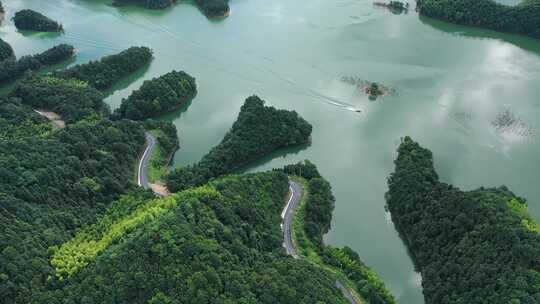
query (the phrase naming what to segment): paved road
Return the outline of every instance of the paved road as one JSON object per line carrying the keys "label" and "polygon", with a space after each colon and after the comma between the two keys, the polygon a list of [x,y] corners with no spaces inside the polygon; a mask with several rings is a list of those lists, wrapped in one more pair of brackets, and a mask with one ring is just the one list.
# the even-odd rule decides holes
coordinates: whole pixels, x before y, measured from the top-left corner
{"label": "paved road", "polygon": [[351,304],[362,304],[361,302],[357,301],[357,300],[353,295],[350,290],[346,287],[338,280],[336,282],[336,287],[341,290],[342,293],[345,298],[349,300]]}
{"label": "paved road", "polygon": [[286,249],[287,254],[291,255],[294,258],[298,260],[299,256],[295,247],[293,243],[292,236],[292,225],[294,214],[300,203],[302,197],[303,191],[302,186],[295,182],[289,181],[289,187],[291,194],[289,200],[282,213],[283,222],[282,227],[284,234],[284,245]]}
{"label": "paved road", "polygon": [[[291,256],[296,259],[299,259],[300,257],[292,239],[292,225],[294,217],[295,212],[300,204],[303,193],[303,187],[299,184],[293,181],[289,181],[289,187],[291,195],[282,213],[283,222],[282,224],[282,228],[284,235],[284,246],[286,249],[287,254]],[[336,287],[341,290],[343,296],[347,299],[353,304],[362,304],[361,302],[357,301],[349,289],[347,288],[338,280],[336,283]]]}
{"label": "paved road", "polygon": [[156,147],[157,141],[155,137],[147,132],[145,133],[147,145],[143,154],[139,162],[138,171],[138,185],[145,189],[149,189],[148,175],[148,171],[149,163],[151,156],[153,152]]}

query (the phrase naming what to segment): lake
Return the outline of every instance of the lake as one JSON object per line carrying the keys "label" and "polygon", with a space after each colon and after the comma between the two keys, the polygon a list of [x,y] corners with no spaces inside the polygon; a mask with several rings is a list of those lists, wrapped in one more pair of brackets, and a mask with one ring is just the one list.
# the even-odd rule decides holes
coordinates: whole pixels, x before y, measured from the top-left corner
{"label": "lake", "polygon": [[[78,49],[77,63],[93,60],[135,45],[150,46],[156,57],[150,66],[112,89],[106,101],[114,108],[145,80],[176,69],[185,71],[197,78],[199,93],[189,107],[166,116],[178,126],[181,148],[174,157],[174,166],[181,166],[195,162],[220,140],[235,119],[246,97],[256,94],[275,107],[295,110],[314,125],[312,146],[279,152],[252,165],[246,171],[264,170],[305,159],[313,160],[331,183],[337,200],[332,227],[325,239],[330,245],[353,247],[368,265],[378,272],[401,303],[411,304],[422,303],[421,282],[385,208],[386,179],[394,168],[395,151],[402,136],[409,135],[434,152],[436,168],[442,180],[467,190],[482,186],[506,185],[517,194],[529,199],[531,215],[540,221],[540,188],[537,184],[540,170],[540,147],[538,135],[540,123],[540,41],[524,37],[453,25],[420,17],[412,10],[407,14],[395,15],[367,0],[325,0],[297,1],[231,0],[231,17],[220,21],[209,21],[190,3],[182,3],[163,11],[151,11],[135,7],[114,8],[107,4],[111,1],[66,1],[21,0],[3,2],[8,13],[0,29],[0,37],[10,43],[18,56],[39,52],[59,43],[71,43]],[[63,23],[66,31],[64,35],[18,33],[9,19],[13,12],[23,8],[36,9]],[[372,102],[354,82],[374,81],[396,91]]]}

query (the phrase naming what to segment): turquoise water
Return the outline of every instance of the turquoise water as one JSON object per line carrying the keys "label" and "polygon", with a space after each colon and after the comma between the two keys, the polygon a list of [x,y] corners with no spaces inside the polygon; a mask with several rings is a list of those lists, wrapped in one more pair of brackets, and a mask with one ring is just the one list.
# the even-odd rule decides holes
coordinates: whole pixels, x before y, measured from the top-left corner
{"label": "turquoise water", "polygon": [[[307,2],[276,0],[231,0],[231,17],[222,21],[208,21],[191,3],[182,3],[168,10],[156,12],[133,7],[115,8],[108,5],[108,1],[61,1],[22,0],[4,1],[8,14],[0,29],[0,37],[13,45],[18,56],[38,52],[63,41],[78,47],[76,62],[84,62],[114,53],[133,45],[145,45],[154,49],[155,59],[149,67],[111,90],[107,101],[113,108],[143,81],[175,69],[185,70],[198,79],[199,93],[189,107],[166,116],[178,126],[181,148],[174,157],[174,166],[192,164],[219,142],[234,120],[245,98],[255,93],[274,106],[296,110],[314,125],[312,146],[279,152],[250,166],[247,171],[263,170],[308,158],[315,162],[332,184],[337,199],[332,229],[325,239],[332,245],[348,245],[358,252],[364,261],[380,274],[401,303],[422,303],[421,282],[384,206],[384,194],[387,190],[386,179],[393,170],[395,151],[402,136],[409,135],[434,152],[437,169],[443,180],[466,189],[505,184],[518,194],[529,199],[531,214],[540,221],[540,189],[535,185],[540,171],[540,146],[535,135],[540,127],[540,41],[516,36],[452,25],[420,17],[413,12],[405,15],[394,15],[365,1],[314,0]],[[66,33],[62,35],[18,33],[8,19],[14,11],[29,6],[63,22]],[[372,101],[359,89],[341,80],[343,76],[378,82],[396,90],[395,94]],[[515,119],[510,126],[495,128],[491,123],[506,111]]]}

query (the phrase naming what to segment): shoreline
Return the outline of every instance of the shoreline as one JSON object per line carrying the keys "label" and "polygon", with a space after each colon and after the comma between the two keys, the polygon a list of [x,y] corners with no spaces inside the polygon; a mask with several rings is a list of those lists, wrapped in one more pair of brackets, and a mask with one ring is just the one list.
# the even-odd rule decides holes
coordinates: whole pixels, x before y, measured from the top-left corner
{"label": "shoreline", "polygon": [[221,20],[225,19],[230,16],[231,12],[231,10],[230,8],[222,15],[208,16],[208,19],[215,20]]}
{"label": "shoreline", "polygon": [[[304,246],[299,245],[298,237],[299,229],[303,234],[303,221],[305,209],[309,194],[308,180],[302,177],[296,176],[289,176],[289,180],[299,184],[302,190],[300,200],[296,208],[292,212],[292,220],[290,230],[292,243],[297,255],[295,258],[301,259],[325,270],[334,275],[336,280],[335,285],[342,293],[344,297],[348,299],[353,304],[363,304],[367,302],[361,295],[354,285],[354,283],[348,278],[346,274],[325,263],[322,258],[310,245]],[[287,198],[289,199],[282,213],[282,219],[290,206],[290,204],[293,194],[290,186]],[[323,246],[327,246],[324,242],[323,240]],[[310,242],[308,239],[304,241]],[[304,234],[302,238],[305,238]]]}

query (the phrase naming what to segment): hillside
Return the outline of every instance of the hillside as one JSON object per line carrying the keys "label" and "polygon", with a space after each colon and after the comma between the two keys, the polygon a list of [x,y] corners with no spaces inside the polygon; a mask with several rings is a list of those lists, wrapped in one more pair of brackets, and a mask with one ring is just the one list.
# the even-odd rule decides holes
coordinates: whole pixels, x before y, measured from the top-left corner
{"label": "hillside", "polygon": [[490,29],[498,31],[525,35],[540,39],[540,2],[534,0],[524,1],[518,5],[514,6],[509,6],[497,3],[493,0],[419,0],[417,3],[417,9],[421,15],[443,20],[458,24],[474,26]]}
{"label": "hillside", "polygon": [[265,106],[265,102],[257,96],[250,96],[245,102],[241,109],[237,119],[220,144],[210,150],[198,163],[186,167],[178,168],[167,177],[167,185],[171,191],[179,191],[190,187],[202,185],[212,178],[229,173],[247,163],[278,149],[292,146],[305,144],[309,142],[312,130],[312,126],[294,111],[280,110],[270,106]]}
{"label": "hillside", "polygon": [[540,228],[526,213],[526,200],[517,196],[505,187],[487,189],[483,188],[471,191],[463,191],[453,186],[440,182],[433,166],[433,157],[431,152],[406,136],[398,149],[399,155],[395,162],[396,168],[388,182],[387,204],[397,229],[401,234],[411,254],[416,265],[422,273],[425,300],[427,304],[466,303],[538,303],[540,299]]}
{"label": "hillside", "polygon": [[[147,201],[126,197],[114,204],[102,221],[84,230],[58,250],[53,257],[53,264],[57,265],[57,274],[62,274],[65,286],[61,292],[50,293],[50,298],[78,301],[82,293],[89,303],[93,303],[91,299],[98,299],[102,302],[161,303],[347,303],[328,274],[308,263],[289,258],[284,254],[280,214],[288,189],[288,180],[285,174],[278,172],[268,172],[241,176],[231,176],[212,182],[205,186],[184,191],[167,198]],[[72,271],[62,272],[66,265],[77,265],[69,261],[74,256],[85,262]],[[101,248],[97,255],[91,248]]]}

